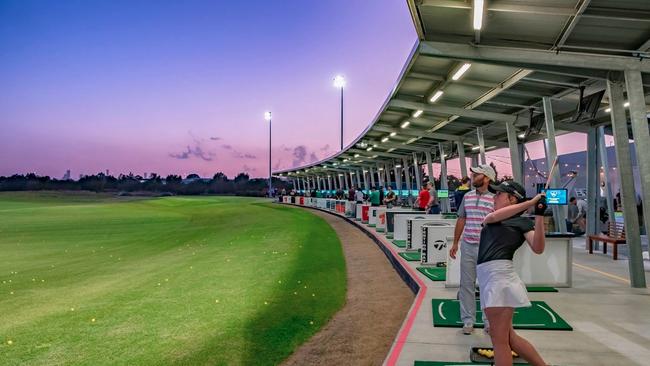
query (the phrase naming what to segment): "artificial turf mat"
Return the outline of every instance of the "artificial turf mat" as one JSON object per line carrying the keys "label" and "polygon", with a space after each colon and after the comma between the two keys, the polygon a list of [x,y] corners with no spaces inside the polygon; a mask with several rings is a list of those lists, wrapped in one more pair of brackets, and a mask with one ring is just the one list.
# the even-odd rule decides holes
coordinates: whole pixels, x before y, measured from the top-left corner
{"label": "artificial turf mat", "polygon": [[387,239],[393,239],[394,235],[393,237],[393,233],[386,233],[385,235]]}
{"label": "artificial turf mat", "polygon": [[530,292],[560,292],[555,288],[551,287],[533,286],[529,286],[531,287],[526,287],[527,291]]}
{"label": "artificial turf mat", "polygon": [[462,362],[440,361],[415,361],[413,366],[436,366],[469,365],[489,365],[492,363],[482,363]]}
{"label": "artificial turf mat", "polygon": [[386,230],[383,228],[375,228],[376,232],[383,232]]}
{"label": "artificial turf mat", "polygon": [[445,281],[446,279],[446,268],[444,267],[417,267],[417,270],[424,274],[428,278],[433,281]]}
{"label": "artificial turf mat", "polygon": [[373,228],[376,227],[376,224],[368,224],[368,226]]}
{"label": "artificial turf mat", "polygon": [[421,254],[418,252],[403,252],[399,253],[399,255],[408,261],[420,261],[421,259]]}
{"label": "artificial turf mat", "polygon": [[[517,308],[513,317],[513,327],[517,329],[534,329],[557,330],[573,330],[571,326],[554,311],[543,301],[531,301],[532,307],[528,308]],[[433,325],[440,327],[462,327],[463,323],[460,318],[460,306],[458,300],[446,299],[432,299]],[[479,328],[483,328],[482,311],[477,310],[475,327]],[[477,309],[480,309],[480,304],[477,300]]]}
{"label": "artificial turf mat", "polygon": [[270,203],[268,199],[210,196],[150,198],[118,197],[110,194],[42,192],[13,193],[0,193],[0,365],[263,365],[280,364],[302,343],[313,336],[345,304],[346,286],[345,260],[337,235],[328,223],[309,211]]}
{"label": "artificial turf mat", "polygon": [[407,244],[406,245],[406,240],[392,240],[392,243],[396,246],[400,248],[405,248]]}

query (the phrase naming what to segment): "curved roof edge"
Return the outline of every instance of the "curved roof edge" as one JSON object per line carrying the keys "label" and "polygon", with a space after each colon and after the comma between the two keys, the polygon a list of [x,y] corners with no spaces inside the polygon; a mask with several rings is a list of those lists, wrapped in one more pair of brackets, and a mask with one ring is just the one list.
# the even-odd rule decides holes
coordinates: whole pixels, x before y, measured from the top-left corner
{"label": "curved roof edge", "polygon": [[282,174],[299,170],[307,169],[324,163],[331,159],[335,158],[346,152],[349,149],[355,146],[377,122],[382,113],[387,109],[389,103],[405,79],[404,77],[412,66],[417,56],[420,43],[419,38],[415,43],[410,52],[404,65],[385,100],[373,118],[370,124],[350,143],[341,150],[318,161],[304,165],[287,169],[272,171],[273,175],[278,174]]}

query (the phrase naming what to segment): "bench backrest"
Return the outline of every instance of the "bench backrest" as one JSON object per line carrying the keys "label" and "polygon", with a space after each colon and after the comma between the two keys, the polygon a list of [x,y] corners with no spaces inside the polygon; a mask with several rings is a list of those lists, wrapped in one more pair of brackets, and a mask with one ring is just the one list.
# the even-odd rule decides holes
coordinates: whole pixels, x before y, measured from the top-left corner
{"label": "bench backrest", "polygon": [[608,229],[608,236],[612,238],[617,239],[625,240],[625,231],[624,224],[622,223],[610,222]]}

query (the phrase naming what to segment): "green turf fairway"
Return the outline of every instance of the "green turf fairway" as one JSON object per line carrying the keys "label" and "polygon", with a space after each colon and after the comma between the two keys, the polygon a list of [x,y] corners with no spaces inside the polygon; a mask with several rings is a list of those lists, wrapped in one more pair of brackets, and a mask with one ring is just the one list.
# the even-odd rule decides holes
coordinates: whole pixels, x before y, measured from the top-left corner
{"label": "green turf fairway", "polygon": [[277,365],[320,328],[344,304],[346,287],[345,264],[340,243],[335,233],[325,221],[307,211],[269,203],[261,199],[226,197],[174,197],[147,199],[122,199],[91,194],[29,193],[1,193],[0,201],[0,365]]}
{"label": "green turf fairway", "polygon": [[[516,329],[535,329],[558,330],[572,330],[572,327],[563,319],[547,304],[543,301],[531,301],[532,307],[528,308],[516,308],[513,317],[513,327]],[[432,299],[432,309],[434,326],[441,327],[462,327],[463,323],[460,319],[460,304],[458,300],[444,299]],[[475,327],[479,328],[483,327],[482,311],[477,310]],[[477,309],[480,309],[480,304],[477,300]]]}

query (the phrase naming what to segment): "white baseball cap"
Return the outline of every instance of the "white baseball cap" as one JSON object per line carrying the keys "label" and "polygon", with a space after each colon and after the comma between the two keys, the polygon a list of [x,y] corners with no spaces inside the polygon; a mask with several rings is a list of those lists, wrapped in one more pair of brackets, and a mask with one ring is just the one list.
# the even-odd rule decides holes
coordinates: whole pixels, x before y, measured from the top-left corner
{"label": "white baseball cap", "polygon": [[486,164],[483,164],[478,166],[469,168],[472,173],[482,174],[488,177],[491,181],[495,181],[496,179],[496,173],[494,169],[490,165]]}

